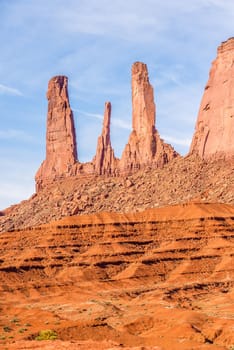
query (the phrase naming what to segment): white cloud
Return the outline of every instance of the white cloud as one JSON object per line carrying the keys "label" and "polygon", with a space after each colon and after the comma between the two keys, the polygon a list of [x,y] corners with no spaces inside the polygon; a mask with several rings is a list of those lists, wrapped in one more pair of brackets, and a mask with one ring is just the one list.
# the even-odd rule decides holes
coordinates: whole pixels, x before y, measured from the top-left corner
{"label": "white cloud", "polygon": [[34,176],[37,165],[33,157],[35,155],[28,154],[27,157],[22,157],[21,159],[21,154],[15,150],[16,157],[12,159],[10,152],[6,153],[2,151],[0,153],[0,161],[1,165],[0,180],[1,185],[0,196],[0,210],[25,199],[29,197],[34,193],[35,189]]}
{"label": "white cloud", "polygon": [[121,119],[117,118],[112,118],[112,123],[113,125],[122,129],[130,130],[132,129],[131,124]]}
{"label": "white cloud", "polygon": [[[233,34],[234,8],[234,0],[143,0],[120,0],[112,2],[108,0],[59,0],[47,1],[10,0],[12,1],[0,1],[1,25],[0,38],[1,43],[0,72],[1,79],[0,94],[18,96],[26,95],[27,99],[16,99],[20,104],[14,104],[6,98],[1,98],[1,113],[4,118],[4,129],[0,133],[1,148],[5,152],[10,140],[11,158],[14,162],[17,157],[14,150],[22,151],[22,159],[25,154],[25,142],[43,142],[39,130],[45,127],[45,114],[41,119],[41,124],[35,123],[35,116],[42,113],[40,106],[44,103],[46,112],[46,101],[44,97],[48,80],[52,75],[64,74],[71,78],[70,95],[73,105],[79,108],[77,115],[78,150],[82,157],[90,159],[95,152],[97,137],[101,130],[103,116],[100,112],[105,101],[110,100],[113,106],[112,121],[112,138],[115,151],[121,152],[128,138],[131,127],[131,101],[130,66],[136,59],[148,63],[150,79],[155,88],[155,97],[157,109],[156,127],[168,142],[174,143],[185,152],[190,144],[188,135],[192,135],[200,101],[211,60],[215,58],[216,46]],[[39,166],[41,154],[39,148],[34,154],[35,162]],[[19,191],[13,185],[21,182],[20,178],[14,178],[12,182],[12,193]],[[17,165],[3,176],[8,179],[10,174],[19,169]],[[20,121],[22,117],[28,120],[25,130]],[[80,119],[81,111],[98,111],[84,115]],[[24,166],[28,161],[27,155],[22,162]],[[22,130],[15,130],[19,125]]]}
{"label": "white cloud", "polygon": [[73,109],[73,111],[75,111],[79,113],[80,113],[81,116],[86,116],[101,120],[103,120],[103,115],[94,113],[85,112],[77,109]]}
{"label": "white cloud", "polygon": [[11,95],[19,96],[23,96],[22,92],[15,88],[10,87],[2,84],[0,84],[0,94]]}
{"label": "white cloud", "polygon": [[[131,130],[131,124],[119,118],[111,118],[111,123],[112,125],[117,127],[121,129],[124,129]],[[86,116],[97,119],[102,120],[103,120],[103,115],[95,113],[91,113],[82,111],[81,110],[73,109],[73,111],[77,111],[81,115]]]}
{"label": "white cloud", "polygon": [[[52,3],[47,0],[31,3],[24,0],[19,1],[13,1],[9,6],[10,11],[8,19],[14,27],[23,26],[32,26],[32,32],[39,29],[39,24],[43,22],[43,28],[41,25],[39,30],[47,32],[50,28],[49,36],[54,30],[59,33],[72,35],[77,34],[83,34],[121,38],[124,40],[131,40],[135,42],[150,41],[155,40],[155,36],[159,34],[156,41],[160,40],[163,44],[164,37],[160,39],[160,34],[165,33],[171,26],[174,22],[175,17],[179,20],[185,16],[192,14],[196,16],[210,7],[216,7],[228,14],[233,10],[233,1],[225,0],[197,0],[193,1],[181,0],[174,1],[146,0],[142,4],[142,0],[119,0],[115,2],[111,2],[106,0],[67,0],[66,5],[61,0],[54,0]],[[206,16],[207,24],[211,19]],[[192,30],[197,31],[196,27]]]}
{"label": "white cloud", "polygon": [[13,129],[9,129],[7,130],[0,130],[0,140],[14,140],[26,142],[35,142],[35,139],[30,135],[24,131],[23,130]]}
{"label": "white cloud", "polygon": [[189,138],[178,138],[167,135],[161,135],[161,138],[165,140],[167,142],[172,143],[176,145],[184,146],[189,147],[191,143],[191,139]]}
{"label": "white cloud", "polygon": [[11,205],[30,197],[33,193],[35,188],[35,186],[32,179],[31,181],[31,185],[25,182],[26,183],[15,182],[14,184],[12,181],[6,182],[6,179],[5,181],[1,183],[1,187],[0,206],[0,210],[2,210]]}

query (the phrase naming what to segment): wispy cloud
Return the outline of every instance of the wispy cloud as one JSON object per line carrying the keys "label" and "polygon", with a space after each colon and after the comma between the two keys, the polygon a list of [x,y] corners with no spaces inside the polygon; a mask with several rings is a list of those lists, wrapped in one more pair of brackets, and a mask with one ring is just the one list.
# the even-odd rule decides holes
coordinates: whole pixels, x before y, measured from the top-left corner
{"label": "wispy cloud", "polygon": [[113,125],[122,129],[131,130],[131,124],[126,122],[126,121],[123,120],[118,118],[112,118],[112,123]]}
{"label": "wispy cloud", "polygon": [[26,142],[34,142],[35,140],[33,137],[26,132],[22,130],[14,129],[9,129],[7,130],[0,130],[0,140],[14,140]]}
{"label": "wispy cloud", "polygon": [[[119,118],[111,118],[111,123],[112,125],[122,129],[131,130],[131,124]],[[103,115],[95,113],[91,113],[82,111],[77,109],[74,109],[72,110],[80,113],[80,115],[86,116],[97,119],[102,120],[103,120]]]}
{"label": "wispy cloud", "polygon": [[[128,139],[131,128],[131,95],[130,74],[131,64],[137,60],[147,63],[151,82],[154,87],[157,112],[156,125],[161,135],[185,154],[190,142],[188,135],[192,135],[200,101],[206,81],[211,61],[215,58],[216,48],[220,42],[233,35],[234,7],[234,0],[163,0],[120,0],[112,2],[108,0],[68,0],[38,1],[18,0],[0,1],[1,24],[0,39],[1,43],[0,70],[1,83],[0,88],[1,115],[4,116],[0,134],[0,149],[5,153],[10,149],[8,157],[14,163],[18,157],[23,165],[28,162],[27,152],[29,148],[37,165],[41,164],[41,146],[35,150],[24,146],[35,144],[40,141],[44,143],[46,108],[45,92],[49,78],[54,75],[64,74],[69,77],[69,91],[71,103],[79,109],[76,115],[78,150],[80,159],[90,159],[95,153],[97,138],[100,133],[103,118],[102,109],[105,101],[111,101],[113,106],[111,135],[114,148],[120,155]],[[18,177],[18,166],[13,166],[17,171],[17,178],[12,179],[12,185],[22,182]],[[8,179],[15,170],[10,170],[3,176]],[[15,98],[12,104],[13,97],[24,95],[28,98]],[[36,115],[43,115],[36,121]],[[26,196],[22,190],[22,199]],[[22,119],[28,121],[24,125]],[[32,160],[29,166],[32,170]],[[87,111],[86,115],[80,111]],[[16,149],[19,153],[16,157]]]}
{"label": "wispy cloud", "polygon": [[6,153],[0,152],[0,161],[1,165],[0,180],[1,184],[0,197],[0,210],[1,210],[24,199],[29,198],[35,190],[34,177],[35,170],[37,166],[34,159],[36,155],[32,154],[28,154],[26,158],[20,158],[19,152],[15,151],[16,155],[15,159],[11,159],[9,151]]}
{"label": "wispy cloud", "polygon": [[0,85],[0,94],[8,95],[23,96],[22,92],[19,90],[15,88],[11,87],[1,84]]}
{"label": "wispy cloud", "polygon": [[177,145],[189,147],[191,143],[191,139],[189,138],[180,138],[174,137],[167,135],[162,135],[161,137],[167,142]]}

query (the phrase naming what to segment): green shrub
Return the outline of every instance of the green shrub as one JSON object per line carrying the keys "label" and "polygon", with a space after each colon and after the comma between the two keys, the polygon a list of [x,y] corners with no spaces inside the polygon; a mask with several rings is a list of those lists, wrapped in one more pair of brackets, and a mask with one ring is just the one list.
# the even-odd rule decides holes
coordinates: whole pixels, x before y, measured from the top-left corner
{"label": "green shrub", "polygon": [[21,321],[16,317],[14,317],[11,321],[11,323],[19,323]]}
{"label": "green shrub", "polygon": [[22,328],[17,331],[20,333],[25,333],[23,332],[27,331],[27,328]]}
{"label": "green shrub", "polygon": [[12,328],[8,326],[4,326],[3,328],[4,332],[11,332],[12,330]]}
{"label": "green shrub", "polygon": [[51,330],[41,330],[39,333],[39,334],[35,339],[39,341],[44,340],[53,340],[57,339],[57,333],[55,331]]}

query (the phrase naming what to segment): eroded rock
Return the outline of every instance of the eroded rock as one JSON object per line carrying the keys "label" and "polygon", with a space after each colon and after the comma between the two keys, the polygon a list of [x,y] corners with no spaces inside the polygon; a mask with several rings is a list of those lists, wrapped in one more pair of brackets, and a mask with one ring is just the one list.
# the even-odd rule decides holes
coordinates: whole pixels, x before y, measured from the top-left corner
{"label": "eroded rock", "polygon": [[128,143],[123,152],[120,163],[120,171],[132,172],[138,169],[148,166],[160,167],[167,163],[178,155],[172,147],[164,142],[160,137],[158,132],[155,127],[155,121],[156,109],[154,101],[154,92],[149,80],[147,66],[141,62],[135,62],[132,67],[132,127],[133,129],[130,135]]}
{"label": "eroded rock", "polygon": [[227,157],[234,155],[234,144],[233,140],[234,136],[234,38],[231,38],[224,42],[218,47],[217,56],[212,65],[210,72],[209,79],[205,88],[204,94],[202,99],[194,134],[190,149],[190,153],[197,154],[202,158],[207,159],[213,156],[218,156],[223,155]]}
{"label": "eroded rock", "polygon": [[111,103],[106,101],[105,106],[104,117],[103,124],[102,133],[99,137],[97,143],[97,147],[96,154],[93,160],[95,171],[98,175],[109,175],[114,174],[116,166],[116,161],[114,153],[114,151],[111,145],[110,132],[111,110]]}
{"label": "eroded rock", "polygon": [[68,87],[68,78],[64,76],[55,76],[49,81],[47,94],[48,104],[47,124],[46,143],[46,158],[40,167],[35,177],[37,190],[41,189],[46,183],[72,173],[72,166],[76,163],[77,159],[76,137],[73,116],[70,106],[67,85]]}

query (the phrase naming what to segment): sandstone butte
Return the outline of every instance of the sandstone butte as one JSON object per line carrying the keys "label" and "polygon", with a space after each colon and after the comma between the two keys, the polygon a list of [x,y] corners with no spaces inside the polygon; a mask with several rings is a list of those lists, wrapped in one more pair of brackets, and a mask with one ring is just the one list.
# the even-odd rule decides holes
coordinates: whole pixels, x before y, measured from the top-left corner
{"label": "sandstone butte", "polygon": [[162,167],[179,154],[171,146],[165,143],[160,137],[155,127],[155,106],[153,89],[149,81],[147,66],[140,62],[135,62],[132,67],[132,124],[133,129],[128,142],[124,150],[120,160],[115,157],[113,148],[111,146],[110,132],[111,112],[111,102],[105,103],[104,119],[102,133],[98,138],[96,154],[91,162],[83,164],[77,160],[76,139],[73,116],[69,102],[67,86],[68,78],[63,76],[59,76],[52,78],[49,82],[47,95],[48,101],[47,127],[46,142],[46,158],[39,169],[35,177],[37,191],[41,189],[47,184],[64,177],[84,175],[96,175],[117,176],[123,173],[132,173],[147,166],[156,167]]}
{"label": "sandstone butte", "polygon": [[217,58],[213,61],[208,81],[206,85],[199,112],[194,135],[190,149],[190,153],[194,153],[205,159],[212,157],[222,156],[229,157],[234,155],[234,38],[231,38],[224,42],[218,47]]}
{"label": "sandstone butte", "polygon": [[[73,116],[69,103],[66,77],[60,76],[52,78],[48,87],[48,105],[46,148],[46,158],[36,175],[37,192],[28,200],[0,212],[0,349],[34,350],[70,349],[93,350],[232,350],[234,346],[234,262],[234,205],[233,98],[233,71],[234,39],[230,38],[219,47],[204,94],[189,155],[182,158],[168,145],[161,140],[155,126],[155,107],[152,87],[149,82],[147,68],[143,63],[137,62],[132,66],[132,133],[120,159],[115,158],[110,136],[111,103],[107,102],[105,106],[102,132],[98,139],[96,154],[91,162],[82,164],[78,161]],[[58,340],[37,342],[35,339],[40,330],[51,329],[57,333]]]}

